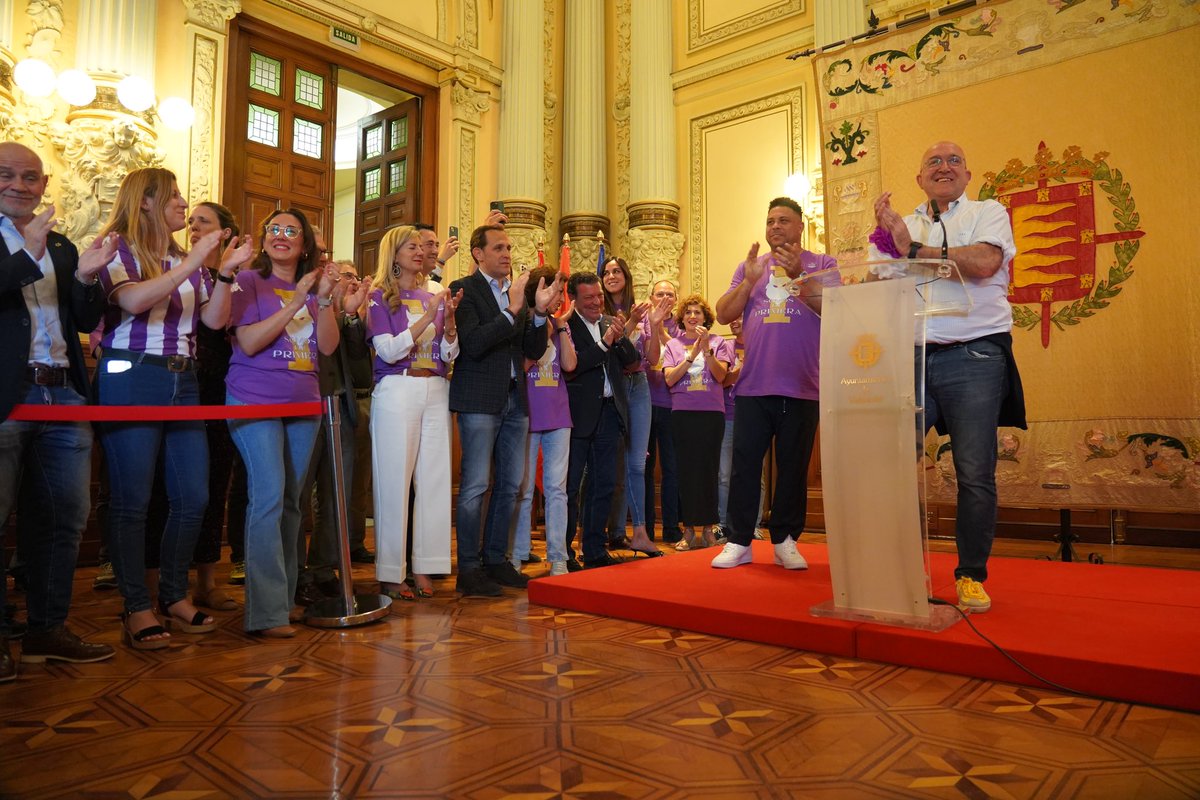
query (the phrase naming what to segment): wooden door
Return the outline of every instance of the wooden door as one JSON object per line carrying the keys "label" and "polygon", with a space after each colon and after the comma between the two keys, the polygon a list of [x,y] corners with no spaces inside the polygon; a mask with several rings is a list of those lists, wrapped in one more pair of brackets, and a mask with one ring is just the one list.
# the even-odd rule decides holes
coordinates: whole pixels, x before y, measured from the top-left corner
{"label": "wooden door", "polygon": [[373,274],[377,264],[378,244],[387,228],[418,221],[418,145],[420,141],[420,98],[413,98],[361,119],[358,123],[358,142],[356,170],[355,261],[362,274]]}
{"label": "wooden door", "polygon": [[257,236],[261,222],[276,208],[298,208],[330,237],[326,222],[332,219],[333,155],[335,128],[336,73],[331,62],[294,51],[276,41],[244,31],[238,37],[233,73],[239,78],[233,83],[227,117],[230,121],[227,149],[228,178],[224,193],[225,204],[237,214],[243,231]]}

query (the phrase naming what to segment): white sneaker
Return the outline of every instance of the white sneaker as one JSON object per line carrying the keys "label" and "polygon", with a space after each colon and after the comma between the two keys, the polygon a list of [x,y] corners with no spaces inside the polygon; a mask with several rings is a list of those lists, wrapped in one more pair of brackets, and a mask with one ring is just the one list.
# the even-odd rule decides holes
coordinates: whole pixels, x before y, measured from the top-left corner
{"label": "white sneaker", "polygon": [[550,570],[549,574],[552,576],[568,574],[568,569],[565,561],[553,561],[550,566]]}
{"label": "white sneaker", "polygon": [[774,559],[775,564],[782,566],[786,569],[807,569],[808,565],[803,556],[797,551],[794,539],[790,536],[782,542],[774,545],[775,554]]}
{"label": "white sneaker", "polygon": [[712,559],[711,566],[715,568],[731,568],[752,562],[752,554],[751,547],[728,542],[724,546],[721,552]]}

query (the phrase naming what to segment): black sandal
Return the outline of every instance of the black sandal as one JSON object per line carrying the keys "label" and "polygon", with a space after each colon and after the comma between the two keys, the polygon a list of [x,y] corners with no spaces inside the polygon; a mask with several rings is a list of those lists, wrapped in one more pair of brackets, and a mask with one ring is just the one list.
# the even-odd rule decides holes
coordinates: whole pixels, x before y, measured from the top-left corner
{"label": "black sandal", "polygon": [[[163,622],[167,627],[176,626],[184,633],[208,633],[217,629],[217,623],[215,619],[200,611],[196,612],[189,622],[172,614],[169,610],[170,606],[160,600],[160,610],[163,616]],[[175,604],[183,601],[179,600]]]}
{"label": "black sandal", "polygon": [[134,632],[128,629],[129,612],[124,612],[121,616],[123,637],[124,641],[131,649],[148,651],[168,648],[170,644],[169,638],[152,639],[149,637],[160,636],[169,633],[162,625],[154,624]]}

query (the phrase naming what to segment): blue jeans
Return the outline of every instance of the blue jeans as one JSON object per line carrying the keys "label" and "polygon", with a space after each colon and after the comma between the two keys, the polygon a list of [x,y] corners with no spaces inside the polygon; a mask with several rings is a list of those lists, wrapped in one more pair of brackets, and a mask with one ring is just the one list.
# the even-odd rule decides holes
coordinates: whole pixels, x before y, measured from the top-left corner
{"label": "blue jeans", "polygon": [[[499,414],[461,413],[457,415],[461,449],[460,485],[455,522],[459,576],[477,569],[482,565],[504,564],[514,506],[525,471],[529,421],[519,402],[518,388],[514,384],[509,393],[504,410]],[[492,492],[484,526],[483,498],[493,480]]]}
{"label": "blue jeans", "polygon": [[646,525],[646,500],[645,479],[648,444],[650,435],[651,413],[650,395],[645,372],[636,372],[628,375],[628,416],[629,436],[627,450],[625,454],[625,497],[631,524],[636,527]]}
{"label": "blue jeans", "polygon": [[[105,423],[101,427],[101,441],[107,462],[111,496],[107,524],[111,561],[128,613],[151,609],[151,600],[145,583],[147,510],[150,502],[161,447],[169,511],[161,538],[158,599],[161,606],[169,606],[185,598],[188,587],[188,572],[208,501],[208,445],[203,420]],[[173,372],[158,364],[136,363],[121,373],[108,373],[105,367],[115,359],[102,358],[98,370],[99,397],[101,405],[197,406],[199,389],[194,371]]]}
{"label": "blue jeans", "polygon": [[[623,443],[620,415],[612,401],[605,401],[595,430],[590,438],[571,437],[567,484],[567,555],[574,558],[572,545],[580,515],[583,521],[582,551],[585,562],[602,561],[607,554],[605,528],[615,484],[615,458]],[[578,498],[585,468],[588,476],[586,495],[582,503]]]}
{"label": "blue jeans", "polygon": [[[70,607],[74,573],[81,536],[90,508],[91,453],[93,436],[90,423],[51,423],[8,420],[0,424],[0,541],[7,518],[17,505],[17,492],[22,486],[20,516],[29,515],[29,529],[36,531],[23,548],[28,588],[26,600],[29,629],[37,631],[65,624]],[[33,405],[85,405],[84,399],[71,387],[29,386],[22,403]],[[0,638],[7,631],[5,558],[0,558]]]}
{"label": "blue jeans", "polygon": [[655,461],[659,462],[661,469],[661,488],[660,499],[662,510],[662,531],[664,542],[678,542],[681,536],[679,529],[678,481],[674,445],[670,429],[671,408],[652,405],[647,462],[645,470],[645,510],[648,532],[652,539],[655,519],[655,488],[654,473]]}
{"label": "blue jeans", "polygon": [[980,581],[987,579],[987,563],[994,538],[997,514],[995,471],[997,460],[997,431],[1000,408],[1007,391],[1007,368],[1003,349],[991,341],[977,340],[929,354],[926,360],[925,407],[927,429],[933,427],[940,418],[949,434],[958,488],[956,523],[956,537],[959,562],[955,572],[955,578],[968,577]]}
{"label": "blue jeans", "polygon": [[733,431],[734,427],[732,419],[726,419],[721,447],[718,474],[718,511],[720,523],[724,527],[728,527],[727,506],[732,468],[733,444]]}
{"label": "blue jeans", "polygon": [[[287,625],[297,586],[301,490],[319,429],[320,417],[229,419],[230,434],[244,461],[247,474],[248,497],[245,531],[246,572],[244,626],[246,631],[257,631]],[[245,405],[229,395],[226,405]]]}
{"label": "blue jeans", "polygon": [[545,503],[545,532],[547,547],[547,561],[566,561],[565,537],[567,522],[567,502],[566,487],[570,448],[570,428],[561,428],[547,431],[530,432],[526,474],[521,486],[511,549],[513,564],[519,569],[521,562],[530,554],[532,500],[536,481],[537,454],[540,447],[543,457],[542,480]]}

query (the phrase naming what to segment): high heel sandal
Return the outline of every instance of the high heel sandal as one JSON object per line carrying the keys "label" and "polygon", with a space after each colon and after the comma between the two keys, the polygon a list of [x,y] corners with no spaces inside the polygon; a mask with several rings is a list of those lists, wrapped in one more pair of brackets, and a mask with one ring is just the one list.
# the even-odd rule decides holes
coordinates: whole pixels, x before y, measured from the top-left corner
{"label": "high heel sandal", "polygon": [[716,546],[716,537],[714,529],[710,526],[705,526],[702,531],[703,543],[704,548]]}
{"label": "high heel sandal", "polygon": [[216,620],[198,610],[189,621],[176,616],[169,611],[170,607],[184,601],[180,600],[170,605],[160,600],[159,607],[164,619],[164,625],[168,627],[178,627],[180,631],[187,633],[209,633],[215,631],[217,627]]}
{"label": "high heel sandal", "polygon": [[636,554],[640,554],[650,558],[661,557],[665,554],[652,544],[650,544],[651,549],[649,550],[640,549],[632,546],[629,549]]}
{"label": "high heel sandal", "polygon": [[415,601],[417,596],[411,587],[402,582],[398,586],[400,587],[394,589],[381,587],[381,593],[394,600],[402,600],[406,602],[411,602]]}
{"label": "high heel sandal", "polygon": [[128,624],[131,615],[128,611],[121,614],[123,640],[131,649],[149,651],[169,648],[170,644],[170,638],[149,639],[149,637],[169,635],[167,630],[162,625],[153,624],[134,632],[129,629]]}

